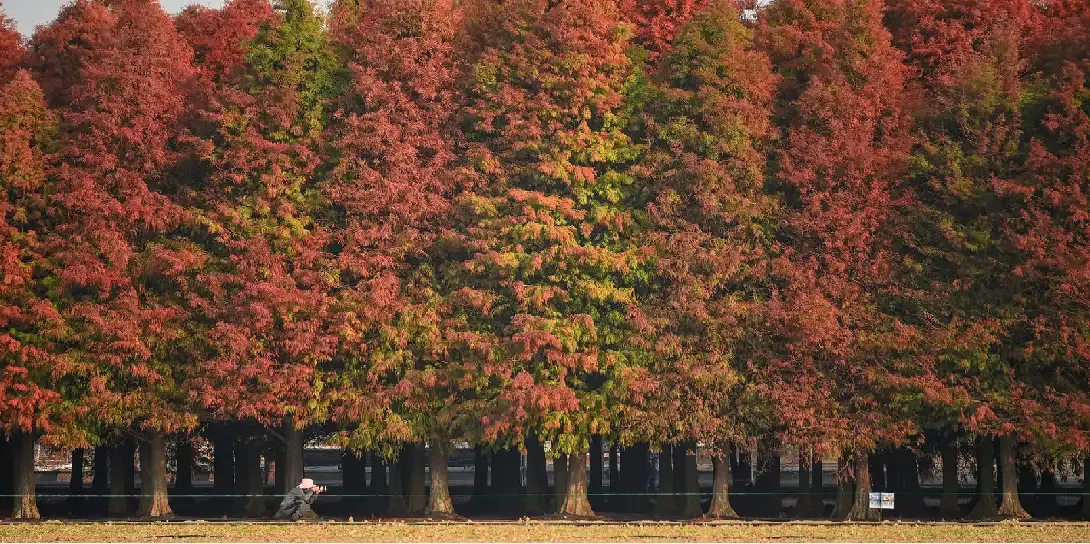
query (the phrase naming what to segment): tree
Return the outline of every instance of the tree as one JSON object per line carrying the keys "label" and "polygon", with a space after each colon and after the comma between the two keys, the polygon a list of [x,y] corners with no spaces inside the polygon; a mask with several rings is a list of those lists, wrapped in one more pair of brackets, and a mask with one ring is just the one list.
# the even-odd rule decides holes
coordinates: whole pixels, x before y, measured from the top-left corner
{"label": "tree", "polygon": [[[182,362],[187,344],[185,294],[202,256],[182,234],[191,216],[170,198],[178,188],[170,173],[179,156],[175,149],[183,135],[178,122],[185,108],[186,83],[192,75],[188,50],[177,37],[169,18],[157,4],[144,0],[125,0],[111,3],[106,11],[96,4],[78,2],[34,40],[39,54],[71,64],[50,67],[39,76],[54,86],[60,73],[73,87],[55,95],[63,131],[63,165],[57,170],[57,188],[50,201],[62,219],[52,239],[56,281],[49,294],[64,316],[73,336],[64,357],[72,364],[94,363],[88,406],[91,418],[109,432],[125,434],[138,429],[148,451],[140,515],[148,517],[171,516],[166,499],[166,459],[160,447],[164,434],[193,427],[196,417],[189,411],[184,384],[190,367]],[[97,41],[79,49],[57,38],[91,28]],[[147,70],[133,71],[131,66],[144,66]]]}
{"label": "tree", "polygon": [[[317,186],[322,162],[319,146],[328,117],[328,100],[334,93],[339,69],[328,44],[322,20],[307,0],[285,0],[275,3],[276,17],[270,22],[259,8],[250,20],[260,30],[247,47],[244,63],[222,75],[207,114],[216,130],[204,143],[209,150],[199,167],[209,174],[193,196],[204,224],[200,238],[214,264],[200,275],[204,287],[201,318],[208,324],[206,357],[200,360],[192,394],[215,418],[256,422],[272,429],[269,433],[284,444],[284,455],[277,461],[283,487],[302,478],[302,430],[309,424],[324,420],[322,365],[330,360],[337,341],[328,330],[332,279],[324,250],[329,234],[316,218],[323,205]],[[260,451],[253,435],[239,443],[245,462],[238,468],[244,476],[259,470]],[[264,507],[258,499],[243,504],[245,515],[259,515]],[[246,476],[247,495],[260,495],[260,479]],[[232,4],[223,11],[233,19],[246,16],[232,11],[246,6]]]}
{"label": "tree", "polygon": [[26,55],[26,51],[23,44],[23,38],[15,28],[15,24],[2,10],[2,5],[0,5],[0,83],[6,83],[13,78],[24,63]]}
{"label": "tree", "polygon": [[[954,441],[964,432],[976,434],[991,449],[991,435],[1023,431],[1018,397],[1022,395],[1013,334],[1024,313],[1010,271],[1014,265],[1010,244],[1004,241],[1005,224],[1018,203],[998,188],[1018,170],[1022,120],[1021,40],[1031,12],[1029,2],[1010,0],[987,2],[967,0],[954,2],[893,2],[886,18],[897,46],[903,50],[915,74],[911,84],[919,89],[920,101],[914,113],[915,141],[909,171],[914,200],[906,215],[912,230],[901,250],[917,270],[902,301],[904,318],[928,330],[928,347],[936,381],[921,400],[922,420]],[[991,496],[982,496],[971,517],[990,518],[999,516]],[[1019,515],[1020,506],[1005,508],[1008,513]],[[991,463],[980,459],[988,474],[992,473]]]}
{"label": "tree", "polygon": [[852,464],[855,482],[852,508],[839,514],[851,519],[868,519],[877,514],[868,508],[868,454],[884,441],[900,442],[916,432],[913,422],[887,403],[902,390],[920,388],[909,350],[919,333],[883,306],[885,294],[896,290],[897,263],[890,244],[898,235],[896,204],[901,190],[898,183],[907,143],[902,91],[905,69],[881,22],[881,8],[876,1],[779,0],[764,10],[757,40],[783,78],[774,112],[784,134],[774,159],[775,181],[786,205],[779,238],[783,249],[773,265],[777,283],[768,309],[775,349],[759,375],[767,377],[766,392],[779,408],[788,440],[839,454]]}
{"label": "tree", "polygon": [[446,458],[451,440],[461,437],[466,415],[459,396],[461,368],[451,357],[458,326],[439,290],[437,270],[443,261],[436,246],[454,224],[450,201],[458,187],[452,121],[458,105],[455,82],[461,76],[455,42],[461,27],[461,8],[448,0],[345,0],[334,5],[333,39],[350,73],[329,132],[334,163],[323,189],[328,200],[336,204],[331,211],[336,264],[341,280],[337,319],[342,322],[342,357],[353,364],[341,368],[338,418],[355,424],[345,433],[346,444],[359,449],[383,448],[383,443],[415,442],[418,449],[430,444],[432,492],[428,515],[453,515],[446,477]]}
{"label": "tree", "polygon": [[[729,474],[723,462],[732,444],[751,444],[766,428],[757,427],[768,410],[749,383],[748,366],[761,336],[773,239],[774,200],[765,190],[765,150],[772,135],[771,106],[776,84],[767,55],[752,48],[752,34],[730,2],[718,1],[686,23],[653,72],[654,85],[647,100],[644,132],[651,143],[638,171],[654,198],[650,206],[648,234],[657,254],[656,270],[659,286],[646,300],[647,313],[657,325],[654,373],[663,399],[648,410],[670,418],[659,441],[696,440],[711,447],[717,467],[710,517],[736,517],[728,498]],[[699,489],[681,489],[685,497],[695,497]]]}
{"label": "tree", "polygon": [[686,23],[694,16],[709,6],[715,4],[716,0],[621,0],[619,4],[621,13],[634,28],[634,43],[641,45],[653,60],[668,51]]}
{"label": "tree", "polygon": [[57,358],[58,347],[64,340],[64,319],[43,293],[48,287],[46,248],[50,226],[47,174],[56,134],[56,118],[47,110],[41,90],[26,71],[20,71],[0,87],[0,205],[0,270],[4,279],[0,284],[0,360],[3,364],[0,376],[0,425],[10,437],[14,463],[15,503],[11,517],[15,519],[37,519],[39,515],[35,500],[34,444],[39,434],[44,434],[56,444],[71,442],[78,410],[64,394],[65,376],[74,370]]}
{"label": "tree", "polygon": [[628,37],[612,2],[591,0],[557,3],[539,0],[500,3],[484,0],[469,7],[472,71],[462,126],[469,145],[466,155],[475,176],[473,190],[458,198],[459,210],[467,219],[465,247],[469,258],[452,266],[450,284],[463,285],[462,296],[475,298],[493,320],[493,333],[500,339],[490,357],[479,366],[487,399],[481,424],[486,442],[506,438],[517,445],[529,431],[551,441],[553,454],[568,455],[570,480],[560,514],[583,516],[593,515],[587,497],[586,455],[591,435],[610,431],[611,415],[623,397],[629,367],[640,364],[640,352],[629,343],[636,332],[650,330],[636,299],[636,288],[646,284],[645,251],[632,242],[636,227],[633,204],[641,196],[623,165],[634,158],[633,146],[623,133],[623,92],[633,67],[625,54]]}

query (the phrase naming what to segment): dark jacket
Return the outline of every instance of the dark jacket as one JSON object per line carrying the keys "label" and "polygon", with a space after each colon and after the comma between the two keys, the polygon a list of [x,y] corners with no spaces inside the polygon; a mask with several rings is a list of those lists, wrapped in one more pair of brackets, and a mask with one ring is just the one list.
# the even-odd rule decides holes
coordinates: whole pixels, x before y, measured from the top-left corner
{"label": "dark jacket", "polygon": [[304,490],[297,486],[288,492],[282,501],[276,514],[274,519],[290,519],[294,521],[305,518],[314,516],[310,506],[318,495],[312,490]]}

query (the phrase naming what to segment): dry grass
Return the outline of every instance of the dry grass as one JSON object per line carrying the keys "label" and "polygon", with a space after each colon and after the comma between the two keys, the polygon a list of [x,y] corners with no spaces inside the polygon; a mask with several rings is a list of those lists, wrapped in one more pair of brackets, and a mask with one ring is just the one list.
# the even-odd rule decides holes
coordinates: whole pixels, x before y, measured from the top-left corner
{"label": "dry grass", "polygon": [[295,524],[213,522],[134,523],[76,523],[43,522],[39,523],[0,523],[0,541],[5,542],[203,542],[207,541],[298,542],[583,542],[641,541],[728,542],[734,541],[885,542],[1090,542],[1090,524],[1062,523],[932,524],[894,523],[868,524],[788,523],[759,523],[669,524],[652,522],[615,524],[598,523],[570,524],[543,522],[511,523],[380,523],[374,522]]}

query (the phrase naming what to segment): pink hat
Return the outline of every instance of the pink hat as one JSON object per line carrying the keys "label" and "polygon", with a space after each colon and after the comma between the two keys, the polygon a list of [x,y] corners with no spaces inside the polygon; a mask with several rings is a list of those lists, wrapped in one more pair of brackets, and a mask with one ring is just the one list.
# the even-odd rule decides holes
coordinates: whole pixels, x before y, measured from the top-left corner
{"label": "pink hat", "polygon": [[304,478],[299,485],[300,488],[305,490],[314,487],[314,481],[308,478]]}

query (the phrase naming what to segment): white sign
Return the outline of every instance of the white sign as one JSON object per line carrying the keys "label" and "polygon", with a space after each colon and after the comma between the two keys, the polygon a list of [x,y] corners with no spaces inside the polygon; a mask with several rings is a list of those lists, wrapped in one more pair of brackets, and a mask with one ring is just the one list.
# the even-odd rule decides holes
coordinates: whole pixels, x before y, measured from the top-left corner
{"label": "white sign", "polygon": [[872,509],[876,509],[891,510],[895,508],[894,504],[894,493],[881,493],[873,492],[869,494],[869,507]]}

